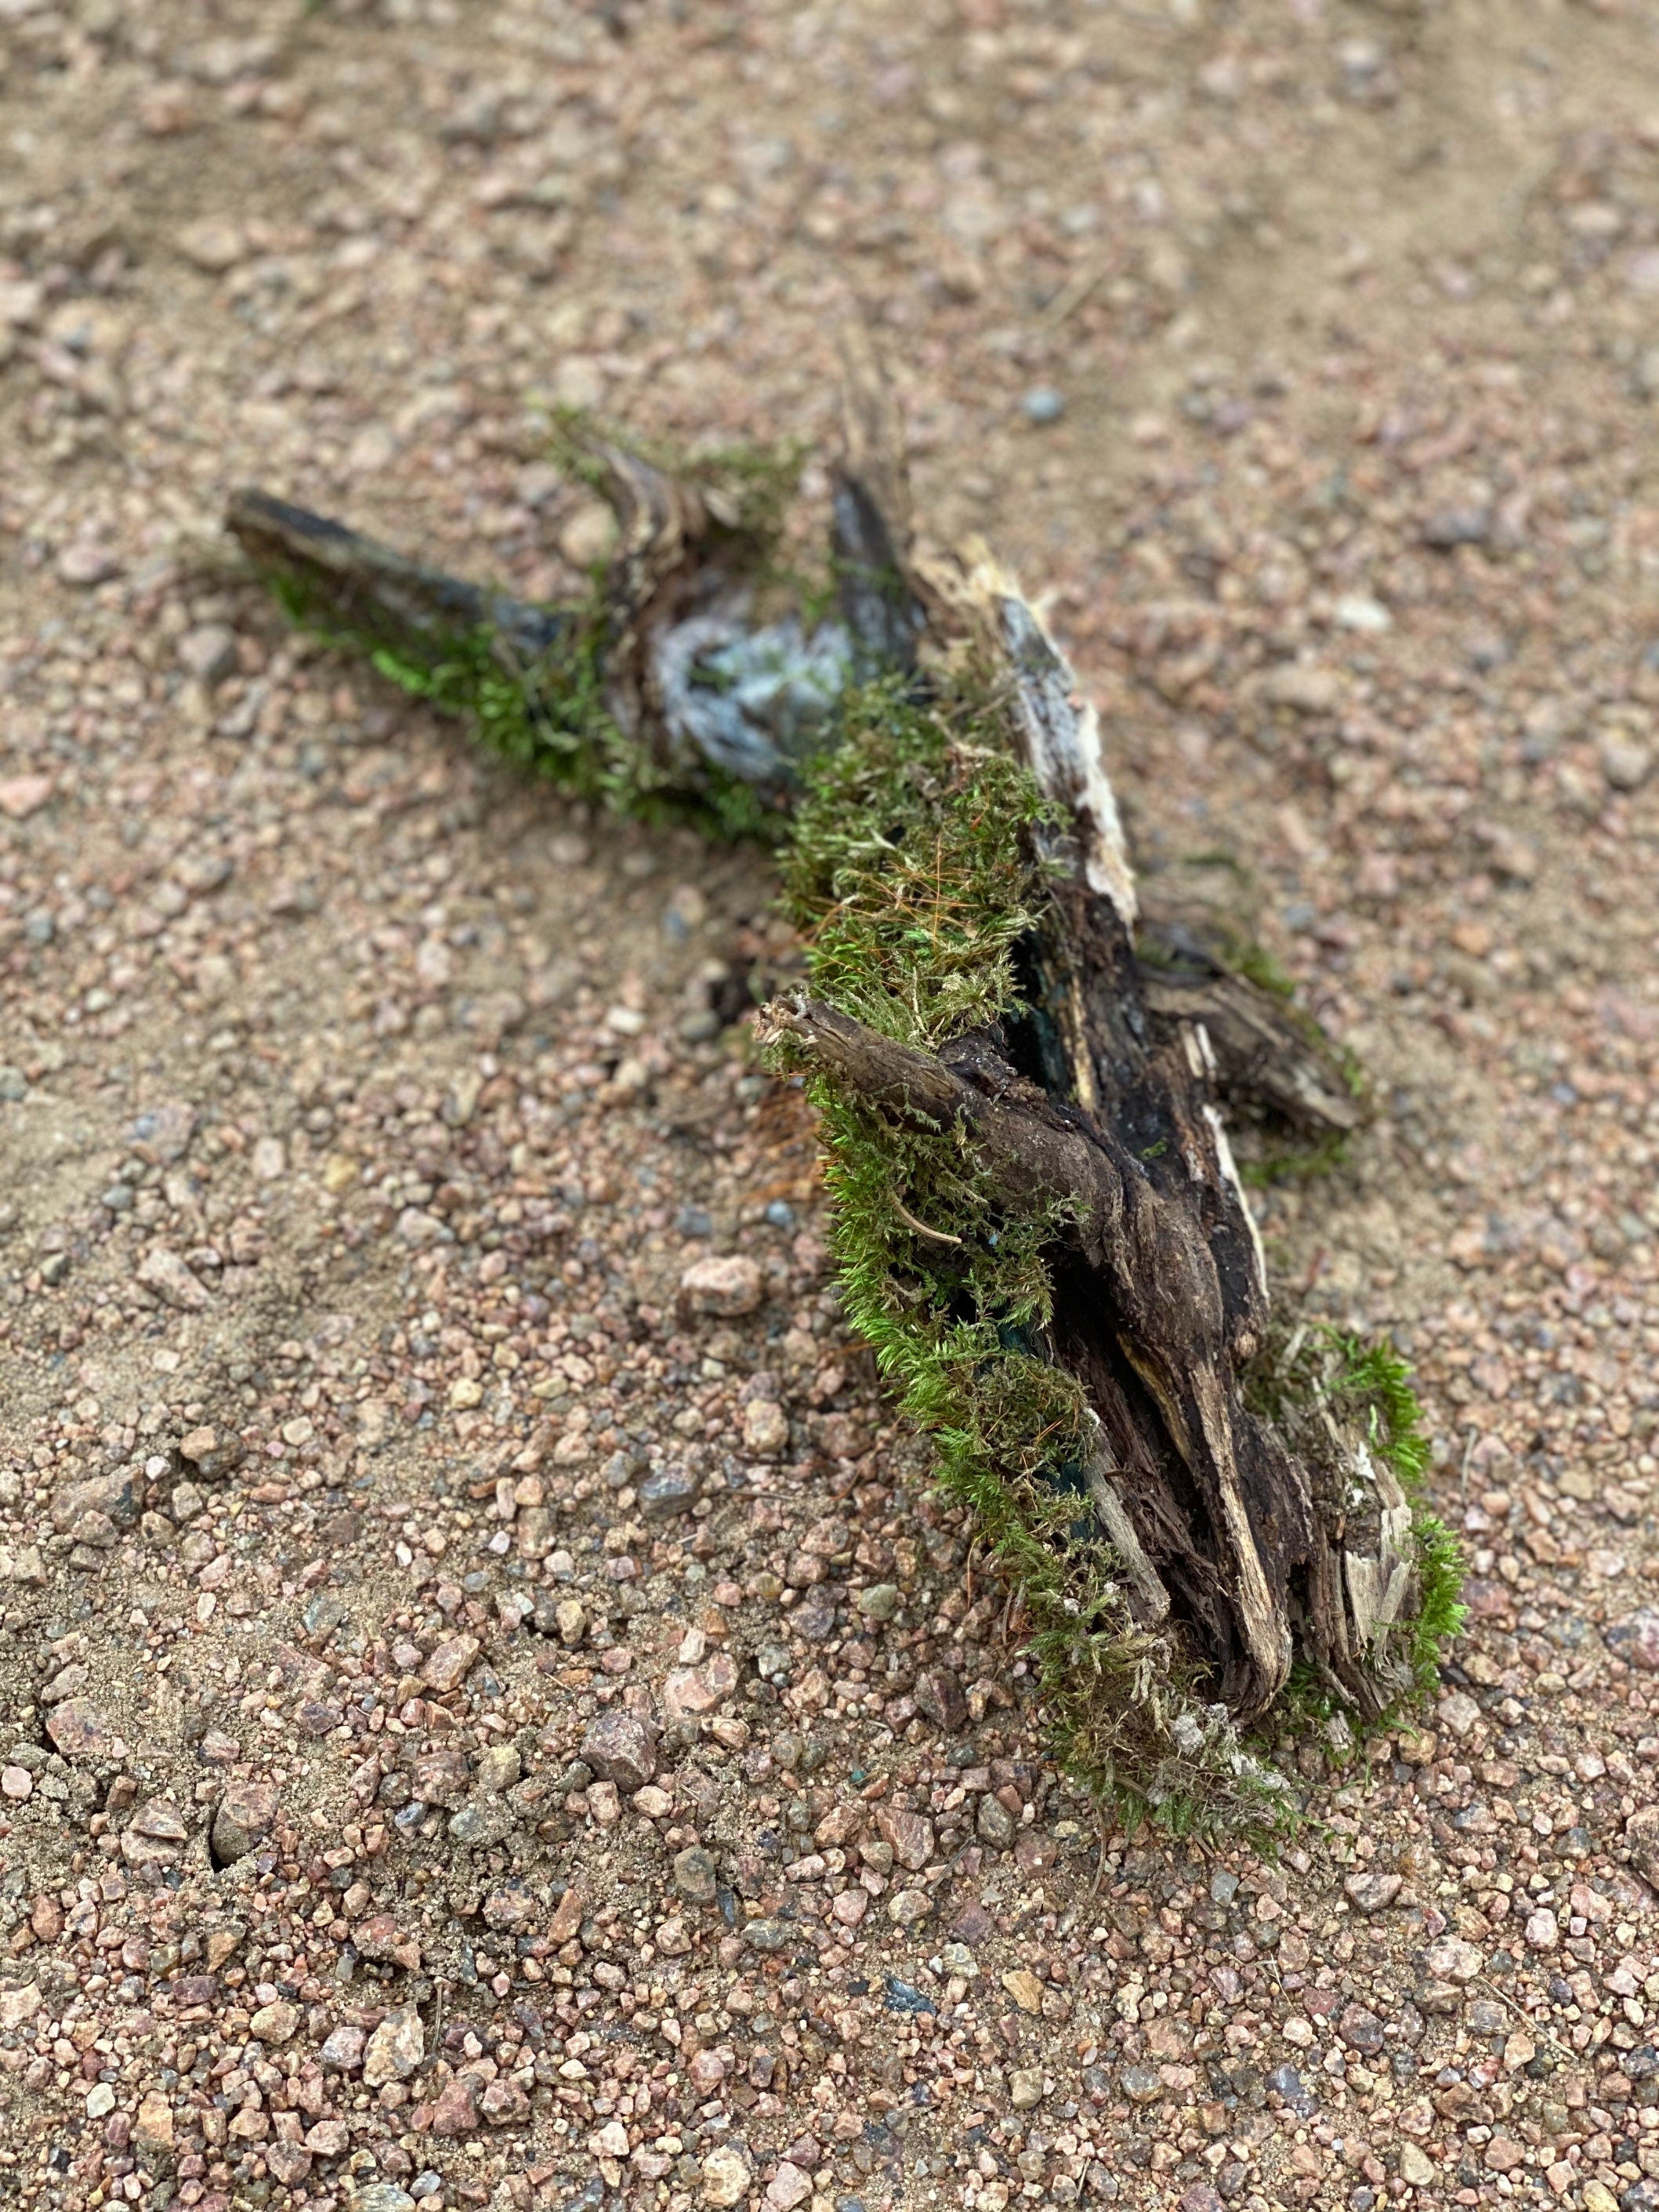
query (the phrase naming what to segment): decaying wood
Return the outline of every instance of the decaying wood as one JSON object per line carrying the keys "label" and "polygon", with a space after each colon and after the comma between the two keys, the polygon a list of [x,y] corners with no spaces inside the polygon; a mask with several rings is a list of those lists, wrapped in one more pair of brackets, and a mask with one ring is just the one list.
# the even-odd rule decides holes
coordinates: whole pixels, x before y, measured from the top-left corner
{"label": "decaying wood", "polygon": [[[623,449],[595,445],[618,525],[618,546],[605,581],[605,698],[620,726],[689,781],[708,765],[787,796],[794,766],[765,705],[730,687],[697,695],[693,682],[700,657],[744,640],[782,684],[817,651],[827,684],[852,672],[913,672],[929,605],[957,615],[972,601],[967,573],[931,563],[910,569],[908,492],[883,409],[878,374],[862,344],[852,349],[848,384],[848,455],[832,473],[832,538],[841,621],[821,625],[813,640],[749,619],[749,587],[741,568],[713,542],[718,523],[696,492]],[[1089,824],[1089,881],[1135,921],[1145,1011],[1154,1030],[1173,1035],[1202,1024],[1216,1058],[1218,1088],[1229,1107],[1278,1115],[1309,1135],[1342,1134],[1358,1125],[1361,1112],[1330,1060],[1275,999],[1235,972],[1187,912],[1158,905],[1158,878],[1138,888],[1085,702],[1076,718],[1030,613],[1011,588],[1001,598],[1021,636],[1006,641],[1030,678],[1019,694],[1032,763],[1046,794]],[[576,616],[457,579],[341,525],[257,489],[241,489],[229,501],[226,526],[261,573],[287,580],[325,623],[416,659],[465,636],[484,636],[503,674],[522,683],[533,702],[538,663],[572,635]],[[800,726],[804,741],[817,728],[809,714]],[[1087,754],[1070,726],[1082,723]],[[981,586],[995,573],[978,563]]]}
{"label": "decaying wood", "polygon": [[1269,1310],[1264,1262],[1219,1110],[1226,1087],[1316,1133],[1352,1129],[1360,1110],[1327,1060],[1297,1033],[1279,1005],[1194,944],[1161,945],[1165,964],[1152,966],[1136,948],[1139,901],[1093,711],[1034,611],[994,565],[976,556],[951,573],[934,562],[922,584],[933,613],[1000,663],[1033,774],[1067,823],[1053,854],[1066,870],[1027,951],[1030,1017],[926,1053],[895,1042],[810,1000],[773,1005],[763,1018],[883,1112],[959,1132],[980,1169],[1012,1204],[1052,1206],[1056,1220],[1054,1316],[1042,1352],[1082,1379],[1101,1437],[1086,1486],[1146,1624],[1176,1619],[1232,1714],[1243,1720],[1266,1711],[1285,1684],[1297,1637],[1319,1669],[1365,1716],[1381,1711],[1402,1685],[1378,1638],[1406,1609],[1414,1574],[1409,1509],[1392,1474],[1332,1429],[1329,1455],[1311,1469],[1243,1402],[1241,1374],[1262,1349]]}
{"label": "decaying wood", "polygon": [[1072,1267],[1061,1276],[1051,1353],[1085,1378],[1108,1446],[1097,1470],[1117,1497],[1154,1576],[1176,1585],[1208,1631],[1224,1703],[1242,1716],[1264,1710],[1284,1684],[1290,1665],[1289,1571],[1305,1553],[1310,1516],[1304,1480],[1288,1455],[1238,1405],[1236,1369],[1260,1346],[1267,1297],[1248,1225],[1224,1167],[1219,1123],[1193,1102],[1187,1069],[1150,1060],[1141,1079],[1137,1143],[1155,1118],[1171,1157],[1162,1174],[1126,1146],[1110,1114],[1068,1107],[1024,1077],[981,1036],[959,1039],[937,1057],[892,1042],[827,1006],[811,1002],[769,1008],[768,1018],[868,1101],[893,1114],[967,1132],[979,1162],[1012,1202],[1066,1208]]}
{"label": "decaying wood", "polygon": [[225,526],[262,574],[288,581],[338,627],[396,649],[418,648],[485,632],[499,643],[506,668],[514,669],[545,653],[568,631],[568,617],[560,611],[538,607],[432,568],[341,525],[253,488],[232,494]]}
{"label": "decaying wood", "polygon": [[[815,632],[753,622],[748,582],[704,496],[624,453],[603,453],[621,540],[605,594],[606,697],[621,726],[672,769],[718,768],[787,797],[810,730],[812,685],[890,670],[925,686],[926,650],[969,647],[993,673],[1036,781],[1057,812],[1053,896],[1018,954],[1024,1012],[929,1052],[899,1043],[810,996],[776,1000],[763,1021],[891,1122],[954,1132],[992,1186],[1012,1203],[1053,1209],[1053,1316],[1039,1352],[1079,1378],[1098,1434],[1084,1482],[1100,1528],[1121,1564],[1138,1621],[1171,1633],[1236,1719],[1260,1715],[1284,1688],[1297,1650],[1362,1716],[1376,1715],[1406,1686],[1384,1632],[1413,1608],[1416,1570],[1410,1507],[1390,1470],[1336,1427],[1297,1449],[1245,1403],[1243,1377],[1267,1337],[1268,1294],[1263,1256],[1229,1145],[1223,1110],[1230,1102],[1328,1137],[1355,1127],[1361,1112],[1328,1054],[1151,884],[1144,913],[1093,709],[1032,607],[982,551],[948,562],[915,552],[902,468],[877,375],[857,356],[849,369],[848,454],[831,479],[840,616]],[[295,571],[373,635],[428,636],[442,623],[499,633],[506,653],[532,658],[558,642],[571,618],[461,585],[262,494],[240,494],[230,526],[263,565]],[[960,1241],[954,1226],[905,1211],[902,1218],[941,1248]],[[734,678],[718,686],[693,680],[712,665]],[[776,687],[746,675],[765,661]]]}
{"label": "decaying wood", "polygon": [[1182,976],[1141,960],[1139,975],[1143,1000],[1153,1029],[1176,1031],[1203,1030],[1215,1062],[1217,1087],[1230,1104],[1278,1116],[1309,1136],[1344,1135],[1361,1126],[1364,1108],[1331,1066],[1328,1055],[1311,1046],[1274,999],[1224,969],[1206,975]]}

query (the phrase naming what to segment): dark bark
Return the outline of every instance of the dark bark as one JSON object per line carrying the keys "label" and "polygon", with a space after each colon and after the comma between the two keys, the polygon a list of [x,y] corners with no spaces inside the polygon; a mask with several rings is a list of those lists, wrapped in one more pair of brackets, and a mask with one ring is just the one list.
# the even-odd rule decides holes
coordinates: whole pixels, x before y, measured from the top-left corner
{"label": "dark bark", "polygon": [[1215,1059],[1217,1090],[1231,1108],[1281,1120],[1308,1138],[1340,1137],[1361,1127],[1364,1109],[1322,1048],[1278,999],[1224,969],[1206,976],[1182,976],[1142,960],[1138,972],[1143,1001],[1153,1031],[1171,1035],[1202,1024]]}
{"label": "dark bark", "polygon": [[541,608],[434,569],[348,528],[254,488],[233,493],[227,512],[227,527],[262,574],[291,587],[303,607],[343,631],[421,658],[478,633],[488,633],[499,643],[507,665],[534,659],[546,652],[567,631],[570,617],[560,610]]}
{"label": "dark bark", "polygon": [[1248,1226],[1187,1068],[1167,1052],[1144,1054],[1110,1100],[1087,1112],[1023,1077],[988,1038],[960,1038],[936,1057],[893,1042],[829,1007],[809,1002],[769,1009],[769,1019],[867,1101],[894,1115],[965,1129],[996,1187],[1021,1206],[1064,1204],[1073,1213],[1057,1278],[1051,1356],[1081,1377],[1102,1426],[1103,1473],[1123,1504],[1146,1560],[1204,1633],[1224,1702],[1241,1716],[1262,1711],[1283,1685],[1291,1656],[1287,1614],[1291,1568],[1305,1558],[1311,1516],[1305,1477],[1274,1438],[1241,1407],[1237,1370],[1260,1346],[1267,1304]]}

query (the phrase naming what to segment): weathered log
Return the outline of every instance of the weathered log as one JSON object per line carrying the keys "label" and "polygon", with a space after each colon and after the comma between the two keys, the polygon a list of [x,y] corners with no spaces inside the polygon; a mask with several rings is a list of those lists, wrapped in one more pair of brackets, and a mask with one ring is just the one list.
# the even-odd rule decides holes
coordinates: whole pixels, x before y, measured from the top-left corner
{"label": "weathered log", "polygon": [[[909,529],[902,471],[887,441],[872,366],[855,353],[848,370],[848,455],[833,471],[831,544],[842,621],[820,623],[809,640],[798,625],[750,622],[744,533],[733,530],[719,547],[706,500],[641,459],[609,443],[592,446],[619,525],[619,546],[606,578],[594,646],[608,716],[647,758],[658,788],[700,797],[711,769],[787,805],[801,757],[820,741],[836,696],[854,673],[913,672],[928,617],[906,570]],[[293,611],[343,641],[394,657],[400,674],[435,670],[476,649],[519,694],[531,733],[557,718],[569,661],[596,617],[579,604],[545,607],[449,575],[341,525],[258,489],[234,493],[226,525],[257,570],[281,587]],[[1152,1028],[1171,1034],[1202,1023],[1216,1059],[1218,1091],[1231,1109],[1278,1116],[1306,1136],[1341,1137],[1358,1126],[1363,1115],[1328,1048],[1284,1002],[1230,965],[1225,941],[1152,896],[1140,913],[1114,801],[1102,770],[1086,795],[1073,787],[1078,768],[1052,757],[1054,718],[1066,703],[1036,687],[1027,705],[1033,768],[1056,803],[1085,805],[1096,829],[1091,876],[1097,890],[1115,882],[1136,924],[1143,1000]],[[892,522],[871,484],[901,511]]]}
{"label": "weathered log", "polygon": [[[1264,1261],[1219,1112],[1218,1066],[1204,1020],[1165,1000],[1156,1024],[1131,931],[1136,895],[1099,749],[1099,728],[1062,659],[1006,578],[981,565],[963,578],[953,605],[977,625],[980,647],[1002,652],[1008,720],[1024,738],[1036,780],[1072,822],[1049,836],[1049,865],[1063,869],[1027,945],[1029,1012],[922,1053],[813,1001],[774,1004],[763,1018],[805,1057],[882,1113],[958,1132],[1004,1200],[1055,1218],[1054,1295],[1041,1349],[1082,1382],[1102,1438],[1089,1478],[1117,1500],[1103,1519],[1143,1589],[1162,1589],[1231,1713],[1248,1721],[1268,1708],[1288,1681],[1299,1626],[1322,1675],[1335,1677],[1359,1714],[1372,1718],[1398,1694],[1397,1668],[1376,1646],[1377,1586],[1389,1587],[1406,1547],[1363,1548],[1400,1504],[1393,1480],[1346,1449],[1334,1540],[1320,1525],[1319,1483],[1245,1399],[1245,1378],[1267,1348],[1269,1302]],[[1291,1091],[1299,1119],[1357,1119],[1352,1101],[1327,1089],[1310,1109]],[[1255,1092],[1265,1095],[1260,1030],[1251,1022],[1241,1061]],[[1347,1575],[1310,1574],[1318,1539],[1332,1540]],[[1259,994],[1239,984],[1229,1002],[1253,1015]],[[1410,1601],[1404,1585],[1395,1590],[1390,1623]]]}
{"label": "weathered log", "polygon": [[1363,1114],[1340,1064],[1302,1017],[1243,974],[1234,946],[1153,878],[1144,911],[1092,707],[1018,587],[980,552],[951,562],[917,554],[892,422],[866,354],[849,364],[848,452],[832,477],[832,542],[841,614],[809,633],[793,617],[755,615],[753,532],[717,484],[680,479],[612,445],[592,447],[619,521],[620,546],[597,605],[545,611],[453,581],[257,493],[237,495],[230,526],[259,566],[301,580],[337,625],[434,663],[463,640],[501,671],[523,670],[527,757],[555,677],[583,640],[605,710],[550,755],[563,773],[598,746],[611,796],[704,793],[723,778],[798,816],[791,897],[806,936],[811,987],[766,1008],[761,1030],[781,1063],[805,1072],[823,1109],[848,1301],[1023,1585],[1065,1754],[1115,1800],[1176,1826],[1276,1825],[1285,1787],[1240,1736],[1291,1689],[1321,1710],[1375,1721],[1428,1679],[1436,1637],[1455,1624],[1454,1549],[1410,1493],[1417,1446],[1397,1365],[1322,1332],[1274,1330],[1264,1258],[1223,1120],[1229,1103],[1328,1142],[1355,1129]]}
{"label": "weathered log", "polygon": [[880,512],[855,484],[837,499],[833,548],[850,617],[806,627],[792,611],[765,621],[756,615],[756,576],[769,549],[771,517],[750,482],[715,464],[698,475],[676,476],[612,441],[570,434],[571,450],[614,510],[618,541],[599,595],[550,609],[447,575],[338,524],[253,489],[232,495],[226,526],[258,571],[276,583],[295,614],[338,639],[378,654],[387,672],[444,704],[478,709],[480,689],[493,683],[492,706],[501,713],[501,683],[513,686],[519,713],[503,740],[516,754],[580,772],[598,766],[599,782],[612,797],[703,800],[731,784],[749,787],[775,809],[797,784],[800,763],[818,748],[856,660],[889,651],[897,634],[874,614],[882,562],[892,573]]}

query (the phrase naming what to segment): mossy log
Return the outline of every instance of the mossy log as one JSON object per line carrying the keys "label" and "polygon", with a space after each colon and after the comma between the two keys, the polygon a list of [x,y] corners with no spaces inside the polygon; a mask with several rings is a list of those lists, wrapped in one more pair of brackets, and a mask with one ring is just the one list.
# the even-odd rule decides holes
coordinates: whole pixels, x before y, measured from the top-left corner
{"label": "mossy log", "polygon": [[[1002,1204],[1053,1222],[1053,1303],[1041,1330],[1042,1355],[1080,1381],[1097,1439],[1085,1471],[1090,1498],[1134,1586],[1134,1613],[1148,1626],[1178,1619],[1193,1638],[1230,1713],[1248,1721],[1267,1710],[1289,1680],[1298,1626],[1310,1656],[1369,1719],[1387,1708],[1405,1687],[1381,1638],[1412,1604],[1411,1547],[1391,1516],[1405,1501],[1385,1464],[1354,1449],[1334,1520],[1322,1517],[1310,1473],[1245,1400],[1245,1382],[1268,1346],[1269,1298],[1265,1263],[1220,1113],[1221,1072],[1201,1006],[1242,1003],[1255,1048],[1238,1056],[1243,1079],[1265,1092],[1260,1037],[1285,1025],[1239,978],[1187,982],[1152,1005],[1133,938],[1134,890],[1087,710],[1076,706],[1074,683],[1025,605],[992,574],[975,579],[989,633],[1005,643],[1011,719],[1055,811],[1041,830],[1052,872],[1048,899],[1018,950],[1024,990],[996,1024],[958,1032],[930,1054],[805,995],[765,1010],[767,1029],[886,1118],[957,1134]],[[1327,1079],[1316,1092],[1332,1122],[1351,1126],[1358,1109]],[[1304,1111],[1311,1054],[1298,1039],[1291,1085]]]}
{"label": "mossy log", "polygon": [[1131,867],[1094,712],[1032,607],[986,555],[930,559],[911,545],[904,476],[874,372],[854,359],[846,452],[831,480],[833,610],[809,626],[767,585],[760,472],[721,460],[678,471],[600,441],[580,451],[619,518],[618,552],[587,603],[541,609],[441,576],[259,493],[236,495],[229,527],[294,605],[418,692],[476,714],[485,732],[596,797],[770,831],[785,847],[786,899],[806,939],[809,987],[763,1009],[759,1030],[777,1067],[804,1075],[822,1115],[847,1304],[1018,1585],[1062,1754],[1121,1808],[1182,1829],[1274,1828],[1288,1819],[1288,1785],[1265,1754],[1265,1718],[1290,1696],[1343,1733],[1386,1716],[1431,1680],[1437,1640],[1456,1626],[1456,1552],[1416,1494],[1421,1455],[1408,1388],[1389,1354],[1273,1320],[1264,1258],[1227,1135],[1230,1110],[1328,1146],[1355,1128],[1362,1111],[1335,1056],[1282,995],[1252,981],[1227,930]]}

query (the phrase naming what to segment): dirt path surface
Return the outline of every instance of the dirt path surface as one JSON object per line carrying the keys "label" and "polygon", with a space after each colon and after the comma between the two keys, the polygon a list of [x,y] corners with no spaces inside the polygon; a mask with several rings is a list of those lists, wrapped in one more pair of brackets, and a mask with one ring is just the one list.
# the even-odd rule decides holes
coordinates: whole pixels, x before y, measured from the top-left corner
{"label": "dirt path surface", "polygon": [[[1659,40],[1646,8],[1048,3],[222,5],[0,0],[0,1353],[6,1384],[0,1491],[0,2190],[27,2204],[354,2208],[1133,2206],[1659,2205],[1659,1615],[1655,1544],[1659,567]],[[1048,1766],[1005,1590],[985,1583],[836,1317],[808,1127],[745,1062],[731,969],[769,956],[764,864],[568,811],[202,565],[227,490],[251,479],[536,592],[567,586],[601,544],[594,514],[544,460],[545,410],[574,402],[676,437],[831,434],[836,328],[855,295],[874,304],[936,536],[981,528],[1037,584],[1100,696],[1142,855],[1231,850],[1258,872],[1268,941],[1372,1074],[1380,1118],[1339,1172],[1262,1199],[1275,1265],[1328,1318],[1392,1331],[1419,1365],[1444,1508],[1468,1533],[1473,1618],[1437,1708],[1353,1770],[1283,1747],[1316,1822],[1278,1865],[1110,1837]]]}

